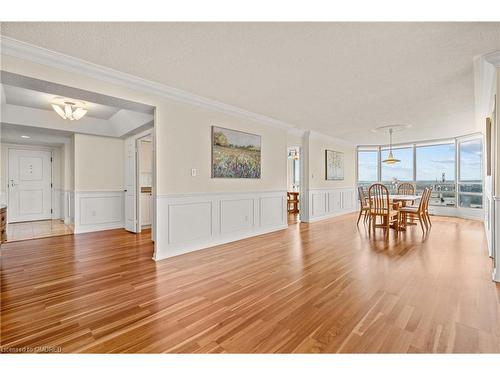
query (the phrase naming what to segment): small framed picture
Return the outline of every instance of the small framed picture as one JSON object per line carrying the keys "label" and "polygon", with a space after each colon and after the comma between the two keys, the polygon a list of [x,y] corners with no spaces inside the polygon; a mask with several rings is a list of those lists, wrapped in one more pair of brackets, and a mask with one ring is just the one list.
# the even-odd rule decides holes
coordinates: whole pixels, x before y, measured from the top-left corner
{"label": "small framed picture", "polygon": [[325,180],[344,180],[344,153],[330,150],[325,150]]}

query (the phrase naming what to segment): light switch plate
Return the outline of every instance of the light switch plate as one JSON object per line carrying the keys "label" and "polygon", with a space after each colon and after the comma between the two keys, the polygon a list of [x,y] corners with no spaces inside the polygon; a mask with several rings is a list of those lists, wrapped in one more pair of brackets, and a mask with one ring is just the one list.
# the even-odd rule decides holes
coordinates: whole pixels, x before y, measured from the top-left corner
{"label": "light switch plate", "polygon": [[191,176],[194,177],[196,176],[197,172],[198,171],[194,168],[192,169],[191,170]]}

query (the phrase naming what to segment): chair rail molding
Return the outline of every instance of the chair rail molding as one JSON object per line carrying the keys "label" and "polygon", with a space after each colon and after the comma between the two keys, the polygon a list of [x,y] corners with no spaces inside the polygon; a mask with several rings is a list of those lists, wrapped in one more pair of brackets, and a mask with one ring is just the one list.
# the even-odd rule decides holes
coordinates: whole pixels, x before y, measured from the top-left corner
{"label": "chair rail molding", "polygon": [[177,101],[225,113],[242,118],[253,120],[269,126],[285,129],[299,129],[297,127],[279,120],[198,95],[186,91],[148,80],[107,67],[96,64],[77,58],[1,35],[0,40],[1,54],[26,60],[70,72],[84,75],[88,77],[108,82]]}
{"label": "chair rail molding", "polygon": [[158,210],[157,223],[158,230],[156,248],[154,259],[159,260],[197,250],[287,228],[286,191],[270,191],[175,194],[159,195],[155,197]]}

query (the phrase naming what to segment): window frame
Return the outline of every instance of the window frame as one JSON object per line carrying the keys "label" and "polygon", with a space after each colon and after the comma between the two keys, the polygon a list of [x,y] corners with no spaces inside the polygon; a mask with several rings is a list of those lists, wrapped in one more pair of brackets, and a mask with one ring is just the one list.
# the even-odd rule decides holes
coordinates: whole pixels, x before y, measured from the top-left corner
{"label": "window frame", "polygon": [[[411,182],[415,184],[418,182],[417,177],[417,148],[421,147],[439,145],[453,144],[455,152],[455,174],[453,183],[455,186],[455,204],[454,208],[478,210],[476,209],[484,209],[484,150],[485,144],[484,139],[484,135],[480,133],[475,133],[458,137],[415,142],[409,143],[394,144],[392,149],[409,148],[413,148],[413,180],[404,182]],[[471,184],[471,182],[461,181],[460,170],[461,165],[460,156],[460,145],[468,141],[478,140],[481,142],[481,182],[472,182],[472,184],[481,185],[481,193],[468,192],[464,193],[460,193],[460,185]],[[381,179],[382,175],[382,151],[388,149],[389,145],[385,144],[383,145],[358,145],[356,148],[356,184],[359,184],[359,151],[372,151],[377,152],[377,182],[384,183]],[[482,207],[464,207],[460,206],[460,195],[467,195],[482,196]]]}
{"label": "window frame", "polygon": [[[456,192],[457,190],[457,207],[468,209],[484,209],[484,139],[481,137],[462,137],[461,139],[457,139],[456,156],[458,162],[457,175],[458,173]],[[468,142],[475,141],[479,139],[481,143],[480,172],[481,178],[480,182],[475,182],[478,180],[462,180],[461,175],[461,170],[460,166],[461,161],[460,156],[460,149],[462,144]],[[481,207],[465,207],[460,205],[460,196],[481,196]],[[481,193],[473,192],[460,192],[460,187],[463,185],[481,185]]]}
{"label": "window frame", "polygon": [[374,182],[380,181],[380,175],[381,171],[380,166],[380,157],[381,155],[379,147],[373,147],[361,148],[358,146],[356,150],[356,165],[355,163],[356,171],[356,184],[360,183],[359,182],[359,152],[372,152],[376,153],[377,161],[376,159],[377,167],[377,174],[376,179]]}

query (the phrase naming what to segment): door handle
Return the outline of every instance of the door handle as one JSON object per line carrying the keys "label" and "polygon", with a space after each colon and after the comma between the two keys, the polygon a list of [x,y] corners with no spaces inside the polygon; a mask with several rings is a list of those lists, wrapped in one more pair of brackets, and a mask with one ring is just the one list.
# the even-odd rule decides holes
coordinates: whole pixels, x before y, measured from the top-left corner
{"label": "door handle", "polygon": [[15,184],[13,179],[11,179],[10,182],[10,187],[12,188],[16,186],[16,184]]}

